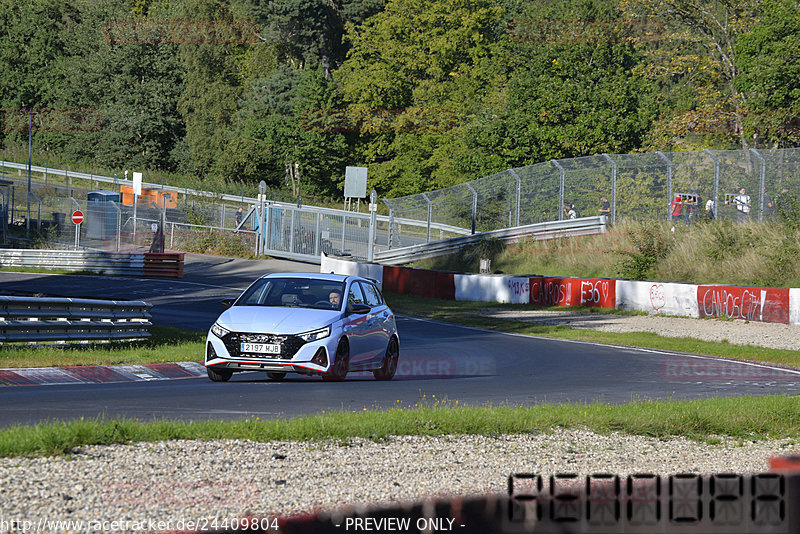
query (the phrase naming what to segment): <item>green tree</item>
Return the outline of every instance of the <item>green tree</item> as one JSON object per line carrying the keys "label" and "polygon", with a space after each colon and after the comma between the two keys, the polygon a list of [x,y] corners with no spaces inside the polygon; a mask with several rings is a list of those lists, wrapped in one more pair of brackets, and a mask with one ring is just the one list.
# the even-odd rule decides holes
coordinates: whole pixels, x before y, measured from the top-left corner
{"label": "green tree", "polygon": [[655,144],[668,145],[679,142],[694,132],[700,134],[700,145],[705,146],[717,140],[723,143],[736,142],[746,151],[750,145],[743,128],[748,103],[746,96],[738,89],[738,78],[741,72],[736,57],[736,44],[739,37],[748,30],[757,15],[760,0],[716,0],[709,2],[697,0],[622,0],[621,5],[625,14],[639,21],[658,20],[665,24],[664,38],[655,43],[649,42],[642,48],[647,52],[649,61],[642,71],[661,84],[666,92],[684,86],[682,105],[667,111],[658,129]]}
{"label": "green tree", "polygon": [[748,111],[744,124],[745,135],[757,135],[763,144],[770,146],[791,147],[800,144],[800,59],[797,52],[800,48],[800,4],[795,0],[766,0],[762,6],[762,15],[751,31],[742,35],[736,44],[735,51],[740,75],[737,80],[737,89],[747,97]]}

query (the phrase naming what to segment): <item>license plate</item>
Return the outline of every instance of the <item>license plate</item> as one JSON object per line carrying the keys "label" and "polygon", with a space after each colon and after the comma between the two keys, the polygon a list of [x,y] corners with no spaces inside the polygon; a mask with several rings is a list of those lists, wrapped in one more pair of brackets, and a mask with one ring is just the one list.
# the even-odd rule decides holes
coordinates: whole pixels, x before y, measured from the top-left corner
{"label": "license plate", "polygon": [[271,354],[280,354],[281,348],[279,344],[271,344],[249,343],[241,343],[240,350],[244,353]]}

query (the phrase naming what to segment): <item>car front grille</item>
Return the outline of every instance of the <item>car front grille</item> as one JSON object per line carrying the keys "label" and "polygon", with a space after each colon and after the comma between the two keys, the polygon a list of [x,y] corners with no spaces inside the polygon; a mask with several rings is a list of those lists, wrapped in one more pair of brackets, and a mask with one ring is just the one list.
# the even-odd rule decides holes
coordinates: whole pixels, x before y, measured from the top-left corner
{"label": "car front grille", "polygon": [[266,360],[283,359],[292,359],[297,352],[306,342],[299,337],[294,335],[283,335],[231,332],[223,337],[222,340],[231,357],[241,357],[240,343],[255,343],[278,344],[282,347],[280,354],[247,354],[247,359],[262,359]]}

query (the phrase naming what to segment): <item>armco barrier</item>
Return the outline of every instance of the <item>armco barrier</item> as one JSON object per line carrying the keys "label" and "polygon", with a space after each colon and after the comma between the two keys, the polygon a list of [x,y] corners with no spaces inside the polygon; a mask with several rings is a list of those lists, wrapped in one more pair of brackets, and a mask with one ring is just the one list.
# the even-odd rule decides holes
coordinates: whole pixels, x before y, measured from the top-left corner
{"label": "armco barrier", "polygon": [[444,299],[486,302],[529,303],[538,305],[561,306],[589,306],[688,317],[723,317],[766,322],[800,325],[800,288],[761,288],[726,286],[700,286],[692,284],[588,278],[461,274],[446,273],[428,270],[360,263],[323,256],[321,272],[334,272],[344,274],[356,274],[383,281],[384,290]]}
{"label": "armco barrier", "polygon": [[149,303],[138,301],[116,301],[89,299],[21,297],[8,296],[0,296],[0,343],[9,342],[50,342],[99,341],[141,339],[151,336],[147,329],[151,326],[149,311],[151,307]]}
{"label": "armco barrier", "polygon": [[158,254],[137,252],[127,253],[113,253],[101,251],[70,250],[18,249],[0,249],[0,267],[23,267],[81,271],[85,270],[112,275],[145,276],[179,278],[183,277],[184,253],[168,253]]}

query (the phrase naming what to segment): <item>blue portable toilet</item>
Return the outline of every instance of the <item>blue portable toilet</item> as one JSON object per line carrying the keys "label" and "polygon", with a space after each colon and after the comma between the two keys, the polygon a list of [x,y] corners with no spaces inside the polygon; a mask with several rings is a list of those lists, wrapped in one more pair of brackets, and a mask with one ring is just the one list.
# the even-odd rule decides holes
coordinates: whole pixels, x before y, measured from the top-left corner
{"label": "blue portable toilet", "polygon": [[[118,207],[120,200],[120,194],[112,191],[104,190],[90,191],[87,195],[88,200],[86,218],[86,237],[96,239],[111,239],[115,238],[117,233],[118,213]],[[117,208],[112,204],[117,204]]]}

